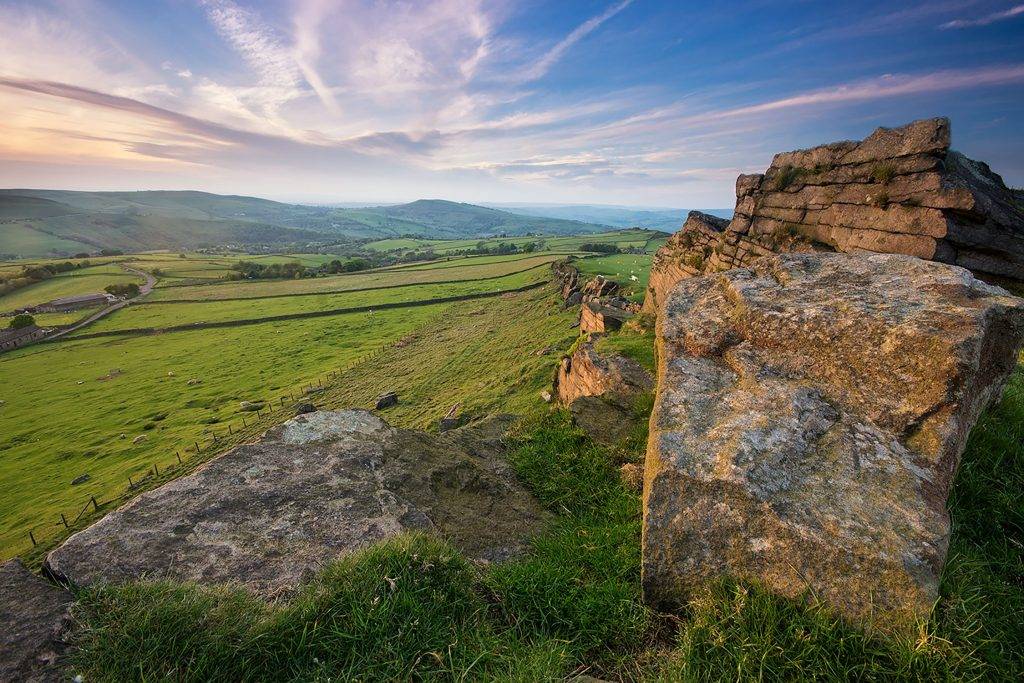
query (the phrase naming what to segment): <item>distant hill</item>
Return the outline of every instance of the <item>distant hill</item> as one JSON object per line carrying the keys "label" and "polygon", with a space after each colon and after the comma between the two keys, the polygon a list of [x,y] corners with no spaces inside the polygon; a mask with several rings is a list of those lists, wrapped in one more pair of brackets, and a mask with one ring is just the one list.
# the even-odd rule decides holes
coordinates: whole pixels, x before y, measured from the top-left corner
{"label": "distant hill", "polygon": [[[652,208],[641,208],[598,205],[538,205],[516,204],[495,204],[494,207],[532,216],[558,218],[600,224],[616,227],[640,227],[673,233],[679,230],[690,209]],[[733,209],[699,209],[705,213],[725,218],[731,218]]]}
{"label": "distant hill", "polygon": [[523,215],[491,208],[440,200],[423,200],[401,205],[353,208],[288,204],[259,198],[188,191],[92,192],[11,189],[0,191],[0,256],[41,256],[107,249],[130,251],[233,245],[304,245],[335,242],[347,239],[377,239],[407,235],[432,238],[469,238],[531,234],[566,235],[603,231],[607,226],[563,218]]}

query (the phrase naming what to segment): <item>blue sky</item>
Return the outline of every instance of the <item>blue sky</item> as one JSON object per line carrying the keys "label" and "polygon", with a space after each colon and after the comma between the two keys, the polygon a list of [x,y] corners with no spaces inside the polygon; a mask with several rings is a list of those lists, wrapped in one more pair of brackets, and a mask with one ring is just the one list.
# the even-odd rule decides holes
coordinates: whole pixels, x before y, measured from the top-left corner
{"label": "blue sky", "polygon": [[987,162],[1012,185],[1024,184],[1024,3],[979,1],[869,2],[848,3],[772,0],[724,3],[611,0],[547,2],[448,0],[291,0],[273,3],[232,0],[75,0],[0,3],[0,186],[83,189],[197,189],[301,201],[403,201],[430,196],[473,202],[599,203],[683,207],[732,207],[736,174],[764,170],[775,152],[865,135],[875,128],[942,114],[952,119],[955,148]]}

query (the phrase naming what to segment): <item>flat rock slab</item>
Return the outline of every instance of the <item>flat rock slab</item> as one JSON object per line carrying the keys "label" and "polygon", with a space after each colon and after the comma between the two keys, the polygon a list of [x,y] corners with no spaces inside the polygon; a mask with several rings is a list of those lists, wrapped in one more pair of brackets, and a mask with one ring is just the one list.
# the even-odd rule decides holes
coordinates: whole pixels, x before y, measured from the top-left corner
{"label": "flat rock slab", "polygon": [[513,418],[493,417],[439,436],[394,428],[367,410],[304,413],[269,431],[258,443],[236,447],[187,476],[144,494],[68,540],[46,557],[50,572],[78,585],[162,576],[209,584],[238,583],[268,597],[288,592],[316,572],[327,561],[381,539],[412,530],[436,532],[450,539],[472,557],[495,562],[517,554],[546,516],[503,459],[502,436]]}
{"label": "flat rock slab", "polygon": [[70,680],[62,674],[61,658],[66,646],[63,638],[70,623],[69,607],[72,601],[71,593],[30,573],[19,560],[11,560],[0,565],[0,681],[53,681]]}
{"label": "flat rock slab", "polygon": [[974,278],[967,270],[901,255],[792,254],[767,258],[751,267],[682,281],[669,291],[658,324],[659,379],[645,469],[642,572],[646,597],[659,604],[678,604],[702,581],[726,574],[760,581],[784,595],[795,596],[809,589],[848,616],[893,626],[927,615],[934,603],[951,527],[945,501],[968,435],[981,411],[1001,394],[1024,338],[1024,301]]}

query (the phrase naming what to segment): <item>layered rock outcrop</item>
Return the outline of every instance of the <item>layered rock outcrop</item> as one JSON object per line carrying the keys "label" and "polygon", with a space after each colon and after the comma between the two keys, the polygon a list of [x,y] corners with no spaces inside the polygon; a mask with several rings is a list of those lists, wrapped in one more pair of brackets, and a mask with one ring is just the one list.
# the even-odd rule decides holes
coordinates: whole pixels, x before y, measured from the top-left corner
{"label": "layered rock outcrop", "polygon": [[623,442],[635,425],[634,406],[638,396],[654,389],[654,379],[646,369],[634,360],[615,354],[599,354],[591,340],[580,342],[571,355],[562,358],[556,374],[553,393],[560,403],[568,407],[576,423],[596,441],[606,445],[617,445]]}
{"label": "layered rock outcrop", "polygon": [[66,639],[71,622],[70,607],[73,599],[71,593],[30,573],[19,560],[11,560],[0,565],[0,681],[23,681],[29,683],[71,680],[64,670],[64,655],[68,646]]}
{"label": "layered rock outcrop", "polygon": [[642,572],[645,595],[656,603],[675,604],[700,582],[724,574],[758,580],[784,595],[795,596],[808,589],[851,617],[898,625],[927,614],[935,601],[951,528],[945,500],[970,430],[984,407],[1000,396],[1024,338],[1024,302],[974,278],[967,270],[902,255],[786,254],[760,260],[750,267],[680,281],[669,291],[658,318],[659,379],[645,468]]}
{"label": "layered rock outcrop", "polygon": [[736,183],[737,198],[734,216],[729,223],[694,211],[681,230],[659,251],[654,260],[645,309],[654,314],[670,285],[685,277],[746,266],[771,252],[818,251],[902,253],[966,267],[983,276],[1024,280],[1024,193],[1006,188],[1002,179],[987,166],[950,149],[950,124],[946,118],[921,120],[897,129],[880,128],[862,142],[845,141],[776,155],[765,174],[740,175]]}
{"label": "layered rock outcrop", "polygon": [[581,333],[601,334],[619,330],[625,322],[632,318],[632,313],[621,307],[595,300],[582,304],[580,313],[579,328]]}
{"label": "layered rock outcrop", "polygon": [[49,572],[78,585],[160,576],[206,583],[238,583],[268,597],[290,591],[326,561],[370,543],[411,529],[442,533],[471,557],[497,562],[517,553],[547,516],[504,462],[502,436],[511,423],[510,417],[495,417],[440,435],[394,428],[367,410],[304,413],[267,432],[260,442],[235,448],[188,475],[142,495],[85,530],[74,535],[45,559]]}

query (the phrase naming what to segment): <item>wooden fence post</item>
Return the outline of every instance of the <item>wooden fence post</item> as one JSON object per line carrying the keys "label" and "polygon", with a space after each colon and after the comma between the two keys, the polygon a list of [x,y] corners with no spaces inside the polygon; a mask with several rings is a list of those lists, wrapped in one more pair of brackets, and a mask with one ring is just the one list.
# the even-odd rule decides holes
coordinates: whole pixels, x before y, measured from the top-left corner
{"label": "wooden fence post", "polygon": [[154,463],[153,466],[154,475],[156,476],[160,475],[159,474],[158,468],[156,463]]}
{"label": "wooden fence post", "polygon": [[98,511],[98,505],[96,500],[94,496],[91,496],[91,501],[93,505],[94,509],[94,511]]}
{"label": "wooden fence post", "polygon": [[132,489],[134,488],[134,483],[133,483],[131,478],[129,474],[128,478],[129,484],[129,488]]}
{"label": "wooden fence post", "polygon": [[182,461],[181,457],[179,452],[176,451],[176,455],[179,465],[183,464]]}
{"label": "wooden fence post", "polygon": [[60,513],[61,520],[66,529],[70,529],[67,521],[63,513]]}
{"label": "wooden fence post", "polygon": [[36,539],[35,540],[34,535],[32,531],[31,530],[27,533],[29,533],[30,539],[34,548],[37,544]]}

